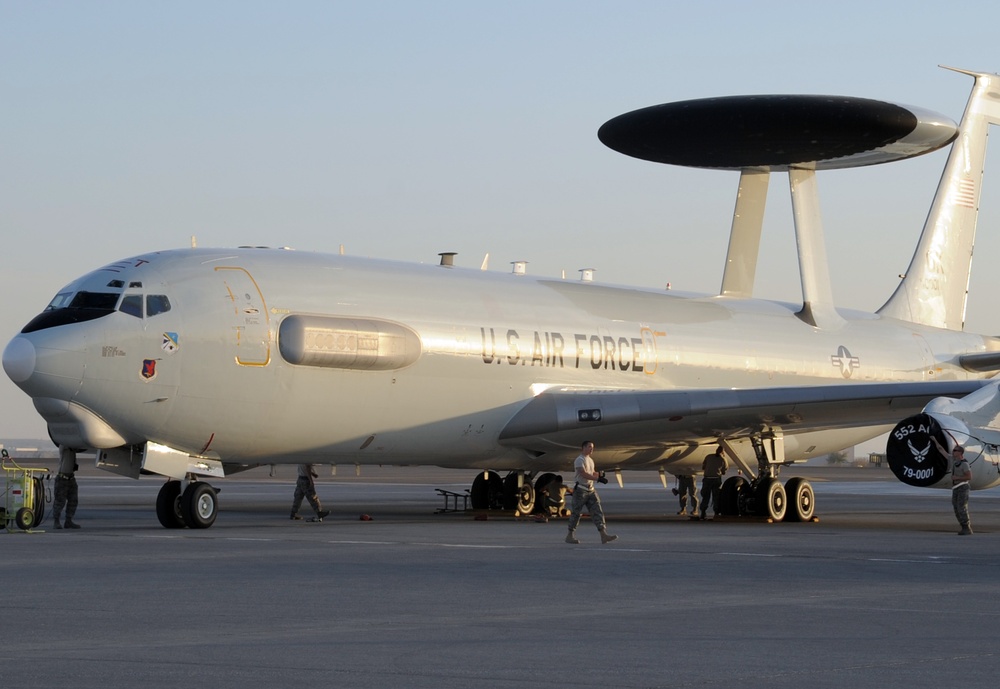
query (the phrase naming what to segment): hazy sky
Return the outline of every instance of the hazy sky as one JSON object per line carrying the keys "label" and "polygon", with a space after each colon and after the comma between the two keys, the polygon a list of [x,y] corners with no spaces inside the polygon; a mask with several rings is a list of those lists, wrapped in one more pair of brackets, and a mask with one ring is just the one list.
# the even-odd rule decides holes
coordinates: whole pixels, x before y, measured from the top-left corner
{"label": "hazy sky", "polygon": [[[596,267],[596,280],[714,293],[720,286],[738,173],[666,167],[621,156],[600,144],[595,134],[603,122],[625,111],[674,100],[751,93],[820,93],[875,98],[919,106],[960,119],[973,80],[935,65],[1000,72],[996,40],[1000,3],[985,2],[623,2],[552,1],[422,2],[60,2],[0,0],[0,230],[3,246],[0,280],[0,347],[72,279],[112,260],[152,250],[188,246],[194,234],[200,246],[272,245],[386,258],[437,262],[437,252],[458,251],[457,264],[478,267],[488,251],[492,270],[508,271],[513,260],[527,260],[530,274],[577,276],[579,268]],[[819,174],[819,186],[835,297],[840,305],[871,310],[881,305],[906,269],[947,154],[940,152],[892,165]],[[967,329],[1000,334],[1000,316],[994,307],[1000,276],[991,267],[1000,257],[1000,152],[988,156]],[[786,177],[772,179],[756,294],[791,301],[801,299]],[[0,437],[45,437],[44,425],[27,397],[0,374]]]}

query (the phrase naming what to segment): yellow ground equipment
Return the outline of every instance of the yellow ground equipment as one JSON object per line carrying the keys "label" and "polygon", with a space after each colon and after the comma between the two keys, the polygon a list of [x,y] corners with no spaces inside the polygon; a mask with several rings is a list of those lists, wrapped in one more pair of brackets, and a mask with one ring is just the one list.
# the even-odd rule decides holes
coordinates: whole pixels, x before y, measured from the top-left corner
{"label": "yellow ground equipment", "polygon": [[39,525],[44,518],[45,498],[45,489],[42,475],[50,473],[48,468],[25,468],[18,465],[9,455],[6,449],[3,448],[1,464],[6,478],[3,496],[3,503],[0,507],[0,524],[9,532],[13,531],[14,525],[24,531],[28,531]]}

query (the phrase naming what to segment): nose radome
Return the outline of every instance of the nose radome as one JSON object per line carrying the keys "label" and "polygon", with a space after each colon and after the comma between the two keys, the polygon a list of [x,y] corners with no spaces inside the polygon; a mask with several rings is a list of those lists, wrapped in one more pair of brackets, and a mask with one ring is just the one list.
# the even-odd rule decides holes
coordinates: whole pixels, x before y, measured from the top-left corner
{"label": "nose radome", "polygon": [[34,345],[25,337],[18,335],[8,343],[3,353],[2,360],[3,369],[11,380],[17,385],[29,379],[35,370],[36,362],[36,353]]}

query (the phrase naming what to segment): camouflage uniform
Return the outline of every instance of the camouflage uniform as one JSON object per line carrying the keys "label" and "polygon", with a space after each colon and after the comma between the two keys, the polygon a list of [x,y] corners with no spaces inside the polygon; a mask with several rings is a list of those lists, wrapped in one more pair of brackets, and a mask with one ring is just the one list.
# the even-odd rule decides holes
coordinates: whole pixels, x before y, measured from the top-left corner
{"label": "camouflage uniform", "polygon": [[54,526],[57,530],[63,528],[61,516],[65,508],[65,528],[80,528],[71,520],[75,515],[78,504],[78,485],[74,474],[77,468],[75,452],[66,448],[60,448],[60,470],[55,479],[53,503]]}
{"label": "camouflage uniform", "polygon": [[585,508],[599,531],[604,531],[606,527],[605,519],[598,494],[593,487],[587,488],[585,484],[577,483],[572,494],[571,513],[568,526],[570,532],[574,532],[580,521]]}
{"label": "camouflage uniform", "polygon": [[304,497],[309,503],[317,514],[316,519],[320,521],[330,512],[322,510],[316,490],[314,481],[315,475],[312,464],[300,464],[298,467],[298,476],[296,483],[291,514],[291,519],[298,519],[298,512]]}
{"label": "camouflage uniform", "polygon": [[608,534],[600,499],[594,486],[594,480],[589,477],[597,473],[591,455],[594,448],[592,441],[586,441],[581,445],[582,451],[574,463],[576,482],[573,489],[570,515],[566,542],[576,544],[580,542],[575,536],[575,531],[586,508],[593,522],[600,533],[602,543],[608,543],[617,540],[617,536]]}
{"label": "camouflage uniform", "polygon": [[707,510],[711,503],[715,515],[718,516],[720,511],[720,492],[722,481],[722,477],[728,469],[728,463],[718,450],[708,455],[703,462],[703,476],[701,496],[700,515],[703,519],[706,518]]}
{"label": "camouflage uniform", "polygon": [[53,510],[55,523],[60,523],[60,516],[65,507],[65,517],[67,521],[71,521],[76,511],[78,504],[78,485],[74,474],[68,474],[58,473],[55,479]]}
{"label": "camouflage uniform", "polygon": [[969,464],[965,459],[963,452],[960,459],[953,459],[952,472],[953,481],[952,494],[952,504],[956,517],[962,528],[961,535],[972,534],[968,509],[968,505],[970,490],[970,485],[967,477],[970,471]]}
{"label": "camouflage uniform", "polygon": [[695,477],[691,475],[677,475],[678,487],[678,493],[680,508],[679,514],[685,514],[690,497],[690,515],[694,516],[698,514],[699,501],[696,488]]}

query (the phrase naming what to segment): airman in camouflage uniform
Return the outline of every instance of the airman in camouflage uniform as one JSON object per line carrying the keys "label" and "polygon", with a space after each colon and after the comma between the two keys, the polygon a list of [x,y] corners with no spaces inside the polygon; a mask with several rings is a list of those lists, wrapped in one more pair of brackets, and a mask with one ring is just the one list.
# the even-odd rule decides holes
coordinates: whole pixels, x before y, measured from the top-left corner
{"label": "airman in camouflage uniform", "polygon": [[680,509],[677,514],[684,515],[687,510],[688,503],[690,499],[690,516],[697,516],[699,508],[699,501],[696,488],[695,476],[691,475],[678,475],[676,493],[679,498]]}
{"label": "airman in camouflage uniform", "polygon": [[314,480],[319,475],[315,472],[312,464],[299,464],[298,473],[290,519],[297,520],[303,519],[298,514],[303,498],[306,498],[316,513],[316,517],[309,520],[320,522],[330,513],[326,510],[322,510],[316,490]]}
{"label": "airman in camouflage uniform", "polygon": [[954,512],[961,528],[957,535],[972,535],[968,505],[972,475],[970,466],[964,455],[964,448],[956,443],[950,454],[932,434],[932,440],[940,453],[951,460],[952,486],[952,503]]}
{"label": "airman in camouflage uniform", "polygon": [[[82,528],[73,521],[78,504],[78,487],[75,472],[78,468],[76,461],[76,452],[69,448],[60,447],[60,467],[55,480],[53,505],[54,523],[54,529],[77,529]],[[65,521],[61,522],[61,516],[65,508]]]}

